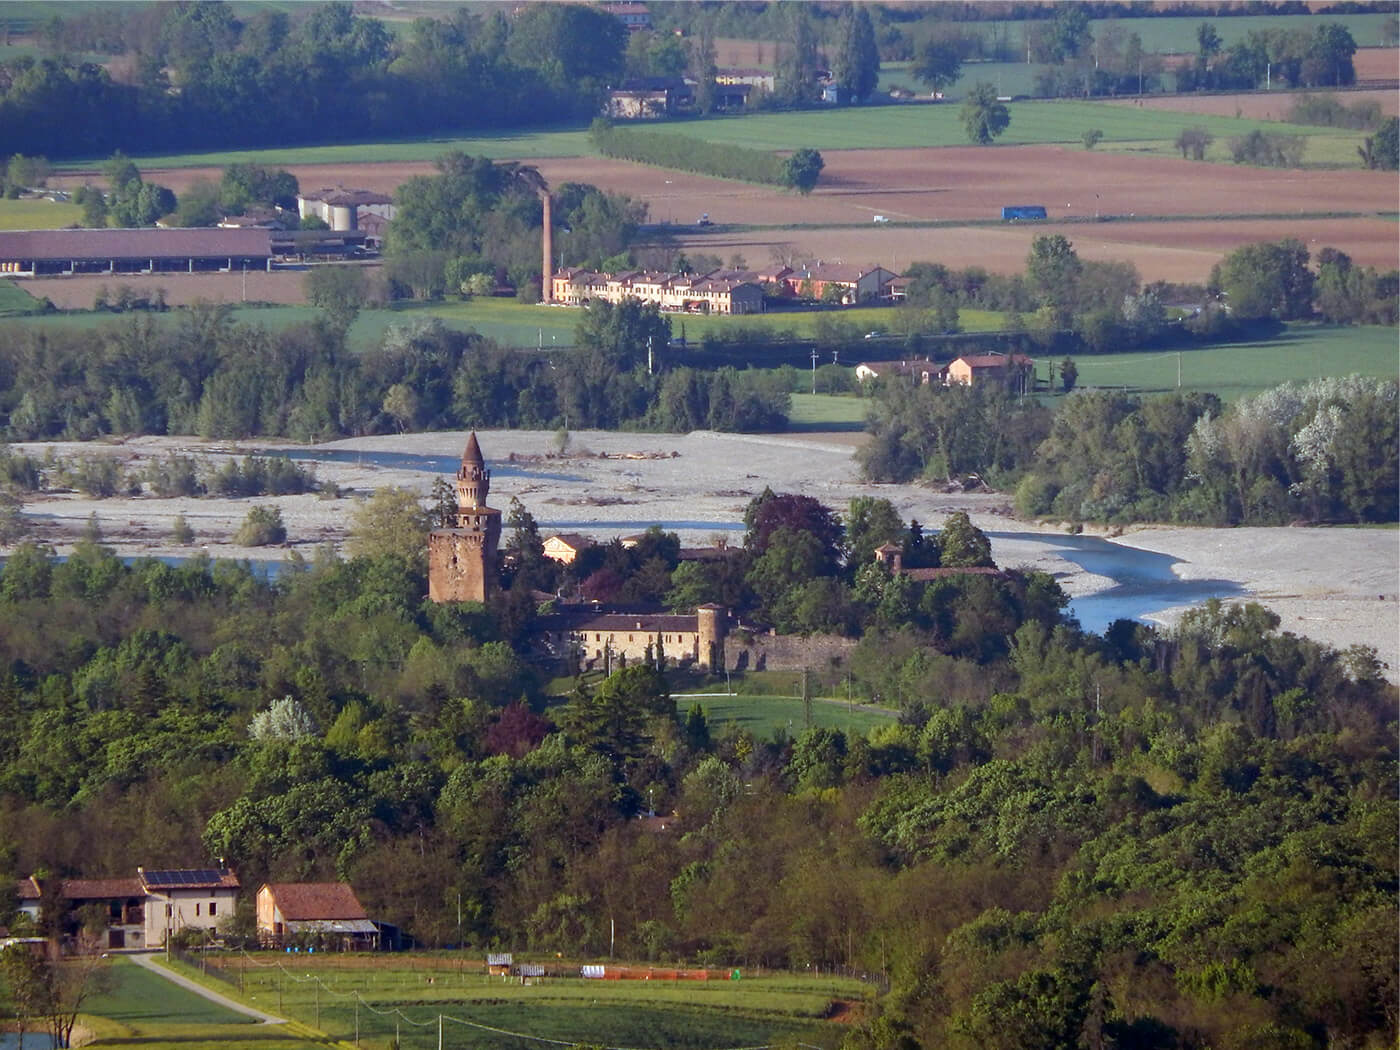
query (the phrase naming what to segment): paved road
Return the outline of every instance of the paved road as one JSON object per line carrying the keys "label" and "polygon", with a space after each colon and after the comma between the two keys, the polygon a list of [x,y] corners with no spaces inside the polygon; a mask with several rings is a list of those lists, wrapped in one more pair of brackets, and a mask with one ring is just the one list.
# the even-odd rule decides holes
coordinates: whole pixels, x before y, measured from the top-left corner
{"label": "paved road", "polygon": [[287,1020],[244,1005],[156,964],[155,960],[156,952],[128,953],[132,961],[171,982],[208,1000],[231,1010],[254,1018],[266,1024],[286,1024]]}

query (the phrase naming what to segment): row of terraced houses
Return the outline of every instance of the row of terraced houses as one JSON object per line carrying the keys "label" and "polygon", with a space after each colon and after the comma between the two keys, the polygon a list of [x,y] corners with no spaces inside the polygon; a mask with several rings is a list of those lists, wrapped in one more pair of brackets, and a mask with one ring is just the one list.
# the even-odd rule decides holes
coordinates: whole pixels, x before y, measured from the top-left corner
{"label": "row of terraced houses", "polygon": [[763,312],[766,295],[791,298],[817,299],[850,305],[890,298],[898,275],[878,266],[860,267],[821,263],[797,268],[781,266],[764,271],[721,269],[700,275],[637,270],[612,274],[566,267],[551,274],[550,302],[581,307],[597,300],[617,305],[629,299],[656,304],[661,310],[696,313],[743,314]]}

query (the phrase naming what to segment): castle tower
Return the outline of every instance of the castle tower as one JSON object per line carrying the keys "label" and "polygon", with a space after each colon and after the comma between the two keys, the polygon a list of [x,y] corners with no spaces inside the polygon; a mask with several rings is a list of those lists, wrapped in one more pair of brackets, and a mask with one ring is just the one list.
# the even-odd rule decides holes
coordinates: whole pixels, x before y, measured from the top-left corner
{"label": "castle tower", "polygon": [[697,664],[713,673],[724,670],[726,666],[724,643],[727,631],[727,610],[725,606],[716,604],[703,604],[698,606],[696,611],[697,625]]}
{"label": "castle tower", "polygon": [[486,505],[490,481],[490,471],[486,468],[475,431],[469,437],[456,478],[457,506],[455,527],[435,530],[429,534],[429,599],[435,602],[470,601],[485,602],[495,586],[497,575],[497,551],[501,529],[501,512]]}

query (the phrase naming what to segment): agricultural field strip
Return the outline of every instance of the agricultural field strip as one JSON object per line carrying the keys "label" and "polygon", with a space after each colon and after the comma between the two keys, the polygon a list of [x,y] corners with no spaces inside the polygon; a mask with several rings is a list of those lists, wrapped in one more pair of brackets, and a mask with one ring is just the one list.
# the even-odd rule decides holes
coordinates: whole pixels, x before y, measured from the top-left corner
{"label": "agricultural field strip", "polygon": [[[808,146],[822,150],[900,148],[967,144],[957,106],[903,105],[710,118],[665,123],[654,130],[683,134],[713,142],[784,151]],[[321,163],[355,164],[429,162],[454,149],[498,159],[544,159],[595,155],[582,127],[511,134],[425,138],[400,141],[140,156],[133,158],[143,169],[222,166],[243,162],[287,166]],[[1185,127],[1204,127],[1218,138],[1259,130],[1311,136],[1360,138],[1360,131],[1251,119],[1133,108],[1108,103],[1048,100],[1012,103],[1012,123],[999,141],[1006,144],[1079,144],[1084,129],[1095,126],[1104,132],[1104,142],[1156,142],[1172,138]],[[54,171],[64,174],[97,173],[104,157],[56,162]]]}
{"label": "agricultural field strip", "polygon": [[[556,1042],[545,1037],[454,1014],[480,1010],[509,1012],[516,1004],[552,1008],[557,1013],[532,1015],[543,1027],[564,1034],[561,1027],[579,1023],[568,1012],[583,1007],[592,1011],[601,1003],[616,1010],[629,1007],[713,1019],[720,1015],[758,1025],[811,1023],[820,1020],[833,999],[865,999],[869,989],[854,980],[779,976],[775,979],[788,987],[775,989],[766,979],[733,982],[720,978],[712,982],[606,982],[576,978],[550,978],[547,984],[526,987],[487,976],[478,969],[456,975],[460,983],[454,986],[451,970],[365,971],[362,981],[352,969],[298,976],[280,962],[265,965],[242,953],[259,971],[242,974],[246,997],[256,1000],[252,987],[277,996],[283,1013],[301,1013],[303,1026],[310,1010],[317,1016],[345,1010],[345,1003],[357,1004],[378,1017],[393,1017],[417,1028],[432,1027],[440,1020],[504,1036],[534,1041]],[[563,1040],[558,1045],[572,1045],[577,1040]],[[196,979],[198,972],[182,966]],[[331,1000],[319,999],[323,991]],[[337,987],[349,983],[358,987]]]}
{"label": "agricultural field strip", "polygon": [[[1131,216],[1105,213],[1098,216],[1055,216],[1053,225],[1081,225],[1096,227],[1108,223],[1152,223],[1217,221],[1289,221],[1370,218],[1400,219],[1400,212],[1385,210],[1369,211],[1286,212],[1246,212],[1149,215],[1135,213]],[[777,231],[812,231],[850,229],[869,230],[872,224],[864,222],[827,222],[823,223],[757,224],[730,223],[713,225],[710,229],[713,234]],[[1007,221],[997,218],[981,219],[947,219],[941,220],[891,219],[883,225],[890,227],[947,229],[968,227],[1013,228]],[[1048,225],[1048,220],[1037,223],[1021,223],[1017,228]],[[665,231],[665,225],[647,228],[653,231]]]}

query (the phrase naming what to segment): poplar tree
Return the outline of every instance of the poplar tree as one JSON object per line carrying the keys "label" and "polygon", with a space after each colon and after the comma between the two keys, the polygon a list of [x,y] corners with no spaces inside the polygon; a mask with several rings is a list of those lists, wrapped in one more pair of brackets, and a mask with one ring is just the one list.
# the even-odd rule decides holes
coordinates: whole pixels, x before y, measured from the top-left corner
{"label": "poplar tree", "polygon": [[838,43],[833,69],[838,89],[838,99],[841,104],[860,103],[868,99],[877,86],[880,68],[880,56],[869,14],[864,6],[848,4],[842,12],[838,26]]}

